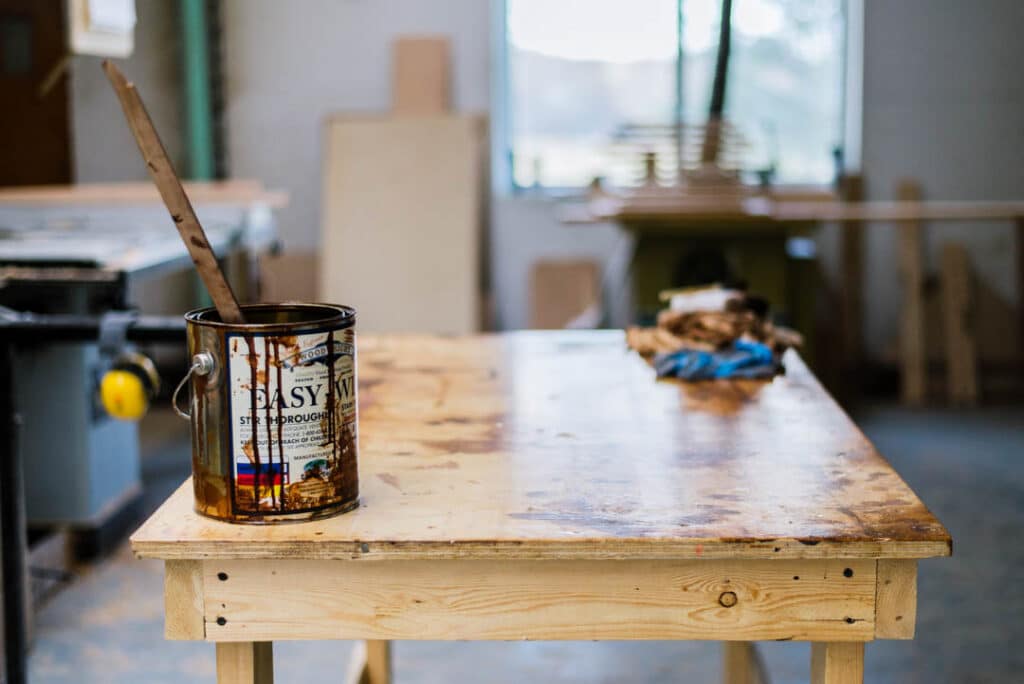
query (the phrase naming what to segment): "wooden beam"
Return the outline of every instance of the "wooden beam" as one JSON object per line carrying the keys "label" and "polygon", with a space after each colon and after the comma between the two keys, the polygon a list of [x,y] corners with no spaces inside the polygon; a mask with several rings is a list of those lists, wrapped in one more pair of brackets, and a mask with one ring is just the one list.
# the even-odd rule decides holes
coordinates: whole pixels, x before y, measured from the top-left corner
{"label": "wooden beam", "polygon": [[[840,298],[841,349],[839,359],[839,387],[843,398],[848,398],[857,392],[863,353],[863,323],[864,225],[861,221],[839,225]],[[863,198],[863,178],[859,176],[848,176],[843,178],[840,190],[842,200],[846,202],[860,202]]]}
{"label": "wooden beam", "polygon": [[172,640],[201,640],[205,638],[202,562],[194,560],[170,560],[165,562],[165,638]]}
{"label": "wooden beam", "polygon": [[[863,224],[859,222],[852,222],[840,227],[840,255],[843,341],[844,360],[848,363],[859,363],[862,341],[863,289]],[[859,176],[852,176],[843,179],[842,200],[850,202],[860,201],[863,197],[863,179]]]}
{"label": "wooden beam", "polygon": [[917,562],[909,560],[883,560],[878,561],[876,573],[877,588],[876,596],[875,637],[879,639],[913,639],[915,630],[916,618],[916,596]]}
{"label": "wooden beam", "polygon": [[358,641],[354,646],[347,671],[344,680],[344,684],[391,684],[391,641],[372,640],[370,641]]}
{"label": "wooden beam", "polygon": [[943,246],[941,260],[941,287],[943,324],[947,369],[947,394],[949,402],[954,405],[972,406],[978,403],[978,387],[976,346],[972,320],[972,286],[969,259],[965,246],[961,244],[947,244]]}
{"label": "wooden beam", "polygon": [[[901,397],[904,403],[914,405],[924,404],[927,392],[927,374],[924,325],[924,275],[923,226],[919,220],[903,220],[898,228],[899,261],[903,287],[903,300],[900,318]],[[914,181],[904,180],[899,183],[897,193],[899,200],[912,202],[921,200],[920,188]]]}
{"label": "wooden beam", "polygon": [[[207,641],[250,639],[379,639],[506,640],[510,639],[569,640],[586,639],[803,640],[854,641],[874,638],[875,560],[717,561],[341,561],[204,561]],[[230,578],[217,582],[219,572]]]}
{"label": "wooden beam", "polygon": [[[1018,348],[1024,347],[1024,216],[1018,216],[1015,221],[1016,253],[1017,285],[1018,329]],[[1018,363],[1021,370],[1022,379],[1024,379],[1024,358],[1018,357]]]}
{"label": "wooden beam", "polygon": [[216,648],[216,667],[218,684],[273,684],[273,667],[272,642],[234,642],[232,643],[217,643]]}
{"label": "wooden beam", "polygon": [[763,676],[760,671],[756,651],[756,644],[752,642],[723,641],[723,684],[764,684],[767,678]]}
{"label": "wooden beam", "polygon": [[391,642],[387,640],[370,640],[365,642],[366,648],[366,662],[367,684],[390,684],[392,677],[392,667]]}
{"label": "wooden beam", "polygon": [[864,654],[864,643],[813,643],[812,649],[811,684],[863,684]]}

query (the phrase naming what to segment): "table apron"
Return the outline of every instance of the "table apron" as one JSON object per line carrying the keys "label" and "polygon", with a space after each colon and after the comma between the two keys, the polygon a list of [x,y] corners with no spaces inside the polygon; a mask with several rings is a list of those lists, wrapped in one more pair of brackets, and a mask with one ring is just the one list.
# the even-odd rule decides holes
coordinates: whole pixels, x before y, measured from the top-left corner
{"label": "table apron", "polygon": [[916,600],[916,562],[899,560],[809,559],[768,561],[728,560],[661,561],[451,560],[361,562],[321,560],[168,560],[165,589],[168,638],[215,641],[263,641],[296,639],[565,640],[623,640],[632,639],[866,641],[875,638],[913,638]]}

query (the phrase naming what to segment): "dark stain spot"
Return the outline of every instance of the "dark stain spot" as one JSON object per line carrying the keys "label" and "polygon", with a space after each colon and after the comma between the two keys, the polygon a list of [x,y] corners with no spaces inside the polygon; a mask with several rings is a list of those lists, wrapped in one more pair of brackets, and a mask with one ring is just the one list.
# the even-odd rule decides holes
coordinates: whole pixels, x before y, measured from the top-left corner
{"label": "dark stain spot", "polygon": [[852,577],[854,573],[852,569],[850,568],[845,568],[843,572],[844,577],[848,578]]}
{"label": "dark stain spot", "polygon": [[900,621],[904,618],[903,617],[902,615],[898,615],[895,617],[895,621]]}
{"label": "dark stain spot", "polygon": [[850,617],[846,617],[844,621],[848,624],[853,624],[857,621],[854,618]]}
{"label": "dark stain spot", "polygon": [[223,626],[227,624],[227,619],[221,616],[216,619],[217,624],[221,626]]}
{"label": "dark stain spot", "polygon": [[781,551],[780,547],[774,547],[773,551],[776,553],[780,552]]}
{"label": "dark stain spot", "polygon": [[467,439],[429,440],[423,440],[422,443],[426,445],[448,453],[491,453],[499,450],[501,445],[501,440],[496,438],[486,439],[475,439],[469,438]]}
{"label": "dark stain spot", "polygon": [[220,581],[226,581],[228,578],[228,574],[224,572],[218,572],[217,576]]}
{"label": "dark stain spot", "polygon": [[808,546],[815,546],[819,544],[821,540],[811,539],[798,539],[799,543]]}
{"label": "dark stain spot", "polygon": [[443,462],[434,464],[414,466],[414,469],[422,470],[427,469],[458,469],[459,465],[456,461],[448,460]]}
{"label": "dark stain spot", "polygon": [[795,575],[794,577],[793,575],[793,580],[798,580],[801,578],[797,575]]}
{"label": "dark stain spot", "polygon": [[[174,222],[174,223],[179,224],[183,222],[184,218],[179,214],[172,214],[172,218]],[[193,244],[195,244],[194,238],[193,240]]]}
{"label": "dark stain spot", "polygon": [[397,477],[392,474],[388,473],[378,473],[377,476],[380,480],[400,491],[401,489]]}

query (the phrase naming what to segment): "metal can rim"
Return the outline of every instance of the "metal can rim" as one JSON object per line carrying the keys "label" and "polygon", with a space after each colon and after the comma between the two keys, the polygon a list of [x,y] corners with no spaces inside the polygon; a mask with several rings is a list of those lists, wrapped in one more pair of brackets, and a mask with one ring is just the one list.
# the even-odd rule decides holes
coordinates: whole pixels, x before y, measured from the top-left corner
{"label": "metal can rim", "polygon": [[325,315],[294,321],[282,321],[262,323],[247,323],[242,324],[226,323],[217,319],[205,318],[210,314],[217,314],[216,307],[205,307],[187,312],[184,317],[188,324],[230,331],[269,331],[282,329],[295,330],[307,327],[328,327],[342,329],[354,326],[356,319],[356,310],[349,306],[325,303],[286,302],[285,303],[249,304],[240,306],[242,313],[264,311],[280,311],[284,309],[302,310],[321,309]]}

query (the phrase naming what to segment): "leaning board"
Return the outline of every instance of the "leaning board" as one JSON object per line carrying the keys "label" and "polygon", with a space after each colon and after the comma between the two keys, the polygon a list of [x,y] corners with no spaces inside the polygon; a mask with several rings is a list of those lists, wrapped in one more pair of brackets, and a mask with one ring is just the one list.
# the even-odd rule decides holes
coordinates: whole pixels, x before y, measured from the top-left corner
{"label": "leaning board", "polygon": [[357,307],[359,330],[376,332],[417,331],[441,333],[466,333],[479,329],[483,165],[486,142],[485,120],[479,116],[446,115],[414,118],[333,117],[327,122],[325,139],[321,261],[318,298]]}

